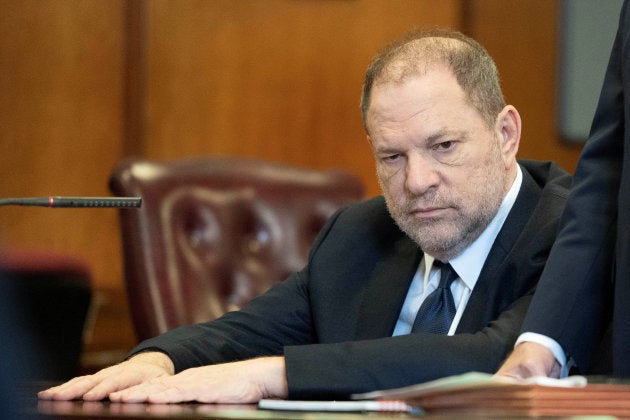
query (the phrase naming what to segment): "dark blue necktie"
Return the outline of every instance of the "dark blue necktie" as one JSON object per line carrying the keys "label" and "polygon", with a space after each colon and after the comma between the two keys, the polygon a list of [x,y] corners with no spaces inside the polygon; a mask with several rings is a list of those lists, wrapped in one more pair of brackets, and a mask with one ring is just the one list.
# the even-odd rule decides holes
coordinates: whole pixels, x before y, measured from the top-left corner
{"label": "dark blue necktie", "polygon": [[439,285],[436,290],[429,294],[421,306],[417,314],[412,328],[411,333],[425,332],[437,334],[447,334],[449,330],[456,311],[454,300],[450,287],[452,282],[459,277],[450,264],[441,262],[436,259],[433,266],[441,266],[441,273]]}

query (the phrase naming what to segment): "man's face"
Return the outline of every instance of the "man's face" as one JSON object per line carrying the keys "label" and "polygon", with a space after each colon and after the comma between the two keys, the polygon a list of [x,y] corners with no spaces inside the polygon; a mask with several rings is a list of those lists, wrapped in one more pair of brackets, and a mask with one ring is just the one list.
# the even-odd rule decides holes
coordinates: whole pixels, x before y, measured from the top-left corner
{"label": "man's face", "polygon": [[451,71],[441,66],[428,71],[425,75],[412,76],[400,84],[390,83],[376,85],[373,89],[367,120],[370,140],[376,160],[377,175],[390,213],[401,229],[419,244],[424,251],[442,260],[448,260],[458,255],[478,237],[495,215],[513,179],[510,175],[508,157],[502,155],[500,127],[487,127],[478,111],[466,101],[465,95]]}

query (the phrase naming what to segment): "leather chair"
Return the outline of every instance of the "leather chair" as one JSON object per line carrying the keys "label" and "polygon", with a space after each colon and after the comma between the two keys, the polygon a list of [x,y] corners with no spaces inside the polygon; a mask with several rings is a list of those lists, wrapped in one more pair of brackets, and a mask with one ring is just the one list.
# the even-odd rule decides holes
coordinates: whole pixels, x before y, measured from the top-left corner
{"label": "leather chair", "polygon": [[118,196],[142,196],[142,209],[120,209],[120,217],[126,286],[134,328],[138,339],[142,340],[178,326],[211,320],[228,311],[235,310],[305,264],[312,241],[330,215],[341,206],[364,197],[363,185],[357,177],[339,170],[314,170],[297,168],[283,164],[241,158],[205,157],[160,163],[136,159],[125,160],[115,167],[110,178],[110,190]]}

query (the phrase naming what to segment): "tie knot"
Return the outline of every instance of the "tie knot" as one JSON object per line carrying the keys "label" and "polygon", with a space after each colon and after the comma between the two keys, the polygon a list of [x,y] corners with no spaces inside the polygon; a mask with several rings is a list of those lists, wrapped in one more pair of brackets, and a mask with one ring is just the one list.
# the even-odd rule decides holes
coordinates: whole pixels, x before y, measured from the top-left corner
{"label": "tie knot", "polygon": [[451,263],[444,263],[436,259],[433,264],[436,268],[440,268],[440,280],[438,288],[450,288],[453,281],[459,277],[458,275],[450,264]]}

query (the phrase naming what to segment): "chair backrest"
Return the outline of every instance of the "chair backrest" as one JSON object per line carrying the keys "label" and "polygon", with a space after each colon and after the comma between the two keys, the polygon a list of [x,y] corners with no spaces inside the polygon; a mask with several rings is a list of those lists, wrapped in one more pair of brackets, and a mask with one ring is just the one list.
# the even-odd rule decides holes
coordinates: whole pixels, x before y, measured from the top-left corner
{"label": "chair backrest", "polygon": [[330,215],[341,206],[363,198],[364,190],[361,181],[353,175],[339,170],[314,170],[297,168],[283,164],[241,158],[205,157],[160,163],[136,159],[125,160],[114,169],[110,181],[110,190],[118,196],[142,196],[142,209],[121,209],[120,214],[126,285],[136,336],[142,340],[181,325],[211,320],[230,310],[235,310],[305,264],[312,241]]}

